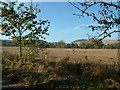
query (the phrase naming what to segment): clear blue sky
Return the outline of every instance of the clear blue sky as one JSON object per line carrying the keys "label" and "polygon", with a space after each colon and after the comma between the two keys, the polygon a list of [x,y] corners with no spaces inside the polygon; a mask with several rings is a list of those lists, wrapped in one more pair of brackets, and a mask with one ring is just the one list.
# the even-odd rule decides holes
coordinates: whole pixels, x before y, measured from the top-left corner
{"label": "clear blue sky", "polygon": [[[50,42],[54,42],[58,41],[63,40],[66,42],[71,42],[77,39],[86,39],[89,37],[85,34],[96,35],[96,32],[92,32],[91,29],[79,27],[82,26],[87,26],[91,24],[95,24],[95,22],[93,22],[92,18],[89,17],[79,18],[78,17],[73,15],[73,13],[78,13],[80,12],[68,3],[66,2],[61,3],[63,2],[56,2],[58,3],[50,2],[40,2],[38,3],[34,2],[33,5],[35,4],[39,4],[39,8],[41,9],[41,13],[38,16],[38,21],[39,19],[44,20],[49,20],[50,22],[49,34],[51,35],[47,36],[46,35],[46,40]],[[100,8],[98,7],[96,7],[92,9],[91,8],[90,12],[96,11]],[[112,37],[112,39],[114,39],[118,38],[117,34],[113,34]],[[8,39],[8,37],[0,36],[1,39]],[[28,5],[28,3],[25,4]],[[108,37],[107,39],[109,39]]]}

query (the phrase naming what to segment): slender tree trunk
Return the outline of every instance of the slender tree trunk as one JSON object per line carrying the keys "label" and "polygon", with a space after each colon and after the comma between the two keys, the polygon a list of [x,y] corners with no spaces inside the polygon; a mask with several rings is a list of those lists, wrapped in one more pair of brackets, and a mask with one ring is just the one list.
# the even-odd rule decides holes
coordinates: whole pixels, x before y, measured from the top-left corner
{"label": "slender tree trunk", "polygon": [[20,32],[20,39],[19,37],[20,41],[19,46],[20,53],[19,54],[20,58],[22,58],[22,35],[20,30],[19,34]]}
{"label": "slender tree trunk", "polygon": [[[120,32],[118,32],[118,68],[120,72],[120,47],[119,49],[120,41],[119,43],[120,37]],[[120,7],[118,10],[118,18],[120,18]],[[120,31],[120,23],[118,26],[118,30]],[[120,2],[118,2],[118,6],[120,6]]]}
{"label": "slender tree trunk", "polygon": [[19,48],[20,52],[19,56],[20,54],[20,58],[22,58],[22,44],[20,40]]}

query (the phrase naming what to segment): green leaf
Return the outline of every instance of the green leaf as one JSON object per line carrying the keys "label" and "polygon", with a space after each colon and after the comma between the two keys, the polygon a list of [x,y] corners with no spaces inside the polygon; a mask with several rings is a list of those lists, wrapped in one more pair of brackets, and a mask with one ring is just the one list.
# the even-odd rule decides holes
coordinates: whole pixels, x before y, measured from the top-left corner
{"label": "green leaf", "polygon": [[19,4],[19,6],[24,6],[24,3],[20,3],[22,4]]}

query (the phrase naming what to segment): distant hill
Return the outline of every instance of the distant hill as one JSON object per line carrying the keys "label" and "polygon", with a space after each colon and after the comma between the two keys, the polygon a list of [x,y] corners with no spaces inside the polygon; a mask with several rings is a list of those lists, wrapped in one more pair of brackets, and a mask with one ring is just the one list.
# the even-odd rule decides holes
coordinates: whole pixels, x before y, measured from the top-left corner
{"label": "distant hill", "polygon": [[103,40],[103,44],[107,45],[108,44],[115,44],[120,43],[120,40]]}
{"label": "distant hill", "polygon": [[[104,45],[111,44],[115,44],[120,43],[120,40],[102,40],[102,41]],[[89,43],[90,41],[86,39],[79,39],[72,42],[73,43],[80,45],[78,44],[82,43]]]}
{"label": "distant hill", "polygon": [[[2,46],[18,46],[18,44],[11,40],[1,40],[2,42]],[[41,42],[37,42],[42,45],[42,44],[47,43],[45,41],[41,40],[39,41]],[[34,43],[34,42],[33,41],[33,43]]]}
{"label": "distant hill", "polygon": [[87,43],[89,41],[86,39],[79,39],[72,42],[73,43],[80,45],[78,44],[82,43]]}
{"label": "distant hill", "polygon": [[2,46],[18,46],[16,43],[11,40],[1,40],[2,42]]}
{"label": "distant hill", "polygon": [[75,42],[80,42],[89,41],[86,39],[79,39],[74,41],[73,40],[73,44]]}

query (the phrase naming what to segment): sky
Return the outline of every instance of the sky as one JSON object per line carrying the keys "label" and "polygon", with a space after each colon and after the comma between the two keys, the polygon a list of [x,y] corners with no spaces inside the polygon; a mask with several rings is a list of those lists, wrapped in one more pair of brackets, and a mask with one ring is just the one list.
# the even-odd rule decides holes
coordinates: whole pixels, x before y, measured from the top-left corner
{"label": "sky", "polygon": [[[38,20],[48,20],[50,23],[49,34],[51,35],[47,36],[46,37],[46,41],[51,42],[57,42],[61,40],[62,40],[69,43],[70,42],[71,42],[78,39],[88,39],[88,36],[86,34],[92,35],[92,36],[96,35],[96,32],[91,31],[91,29],[87,28],[79,27],[82,26],[96,25],[95,21],[94,23],[92,19],[93,18],[87,17],[80,18],[72,14],[77,13],[79,14],[80,13],[77,9],[72,6],[67,2],[34,2],[33,5],[38,4],[39,4],[39,9],[40,7],[41,11],[38,15]],[[113,34],[111,38],[106,38],[109,39],[116,39],[118,38],[118,34]],[[93,12],[98,10],[99,8],[100,7],[95,7],[89,10],[91,11],[88,12]],[[0,35],[0,39],[9,39],[9,37],[1,36]],[[29,3],[26,3],[26,5],[29,5]]]}

